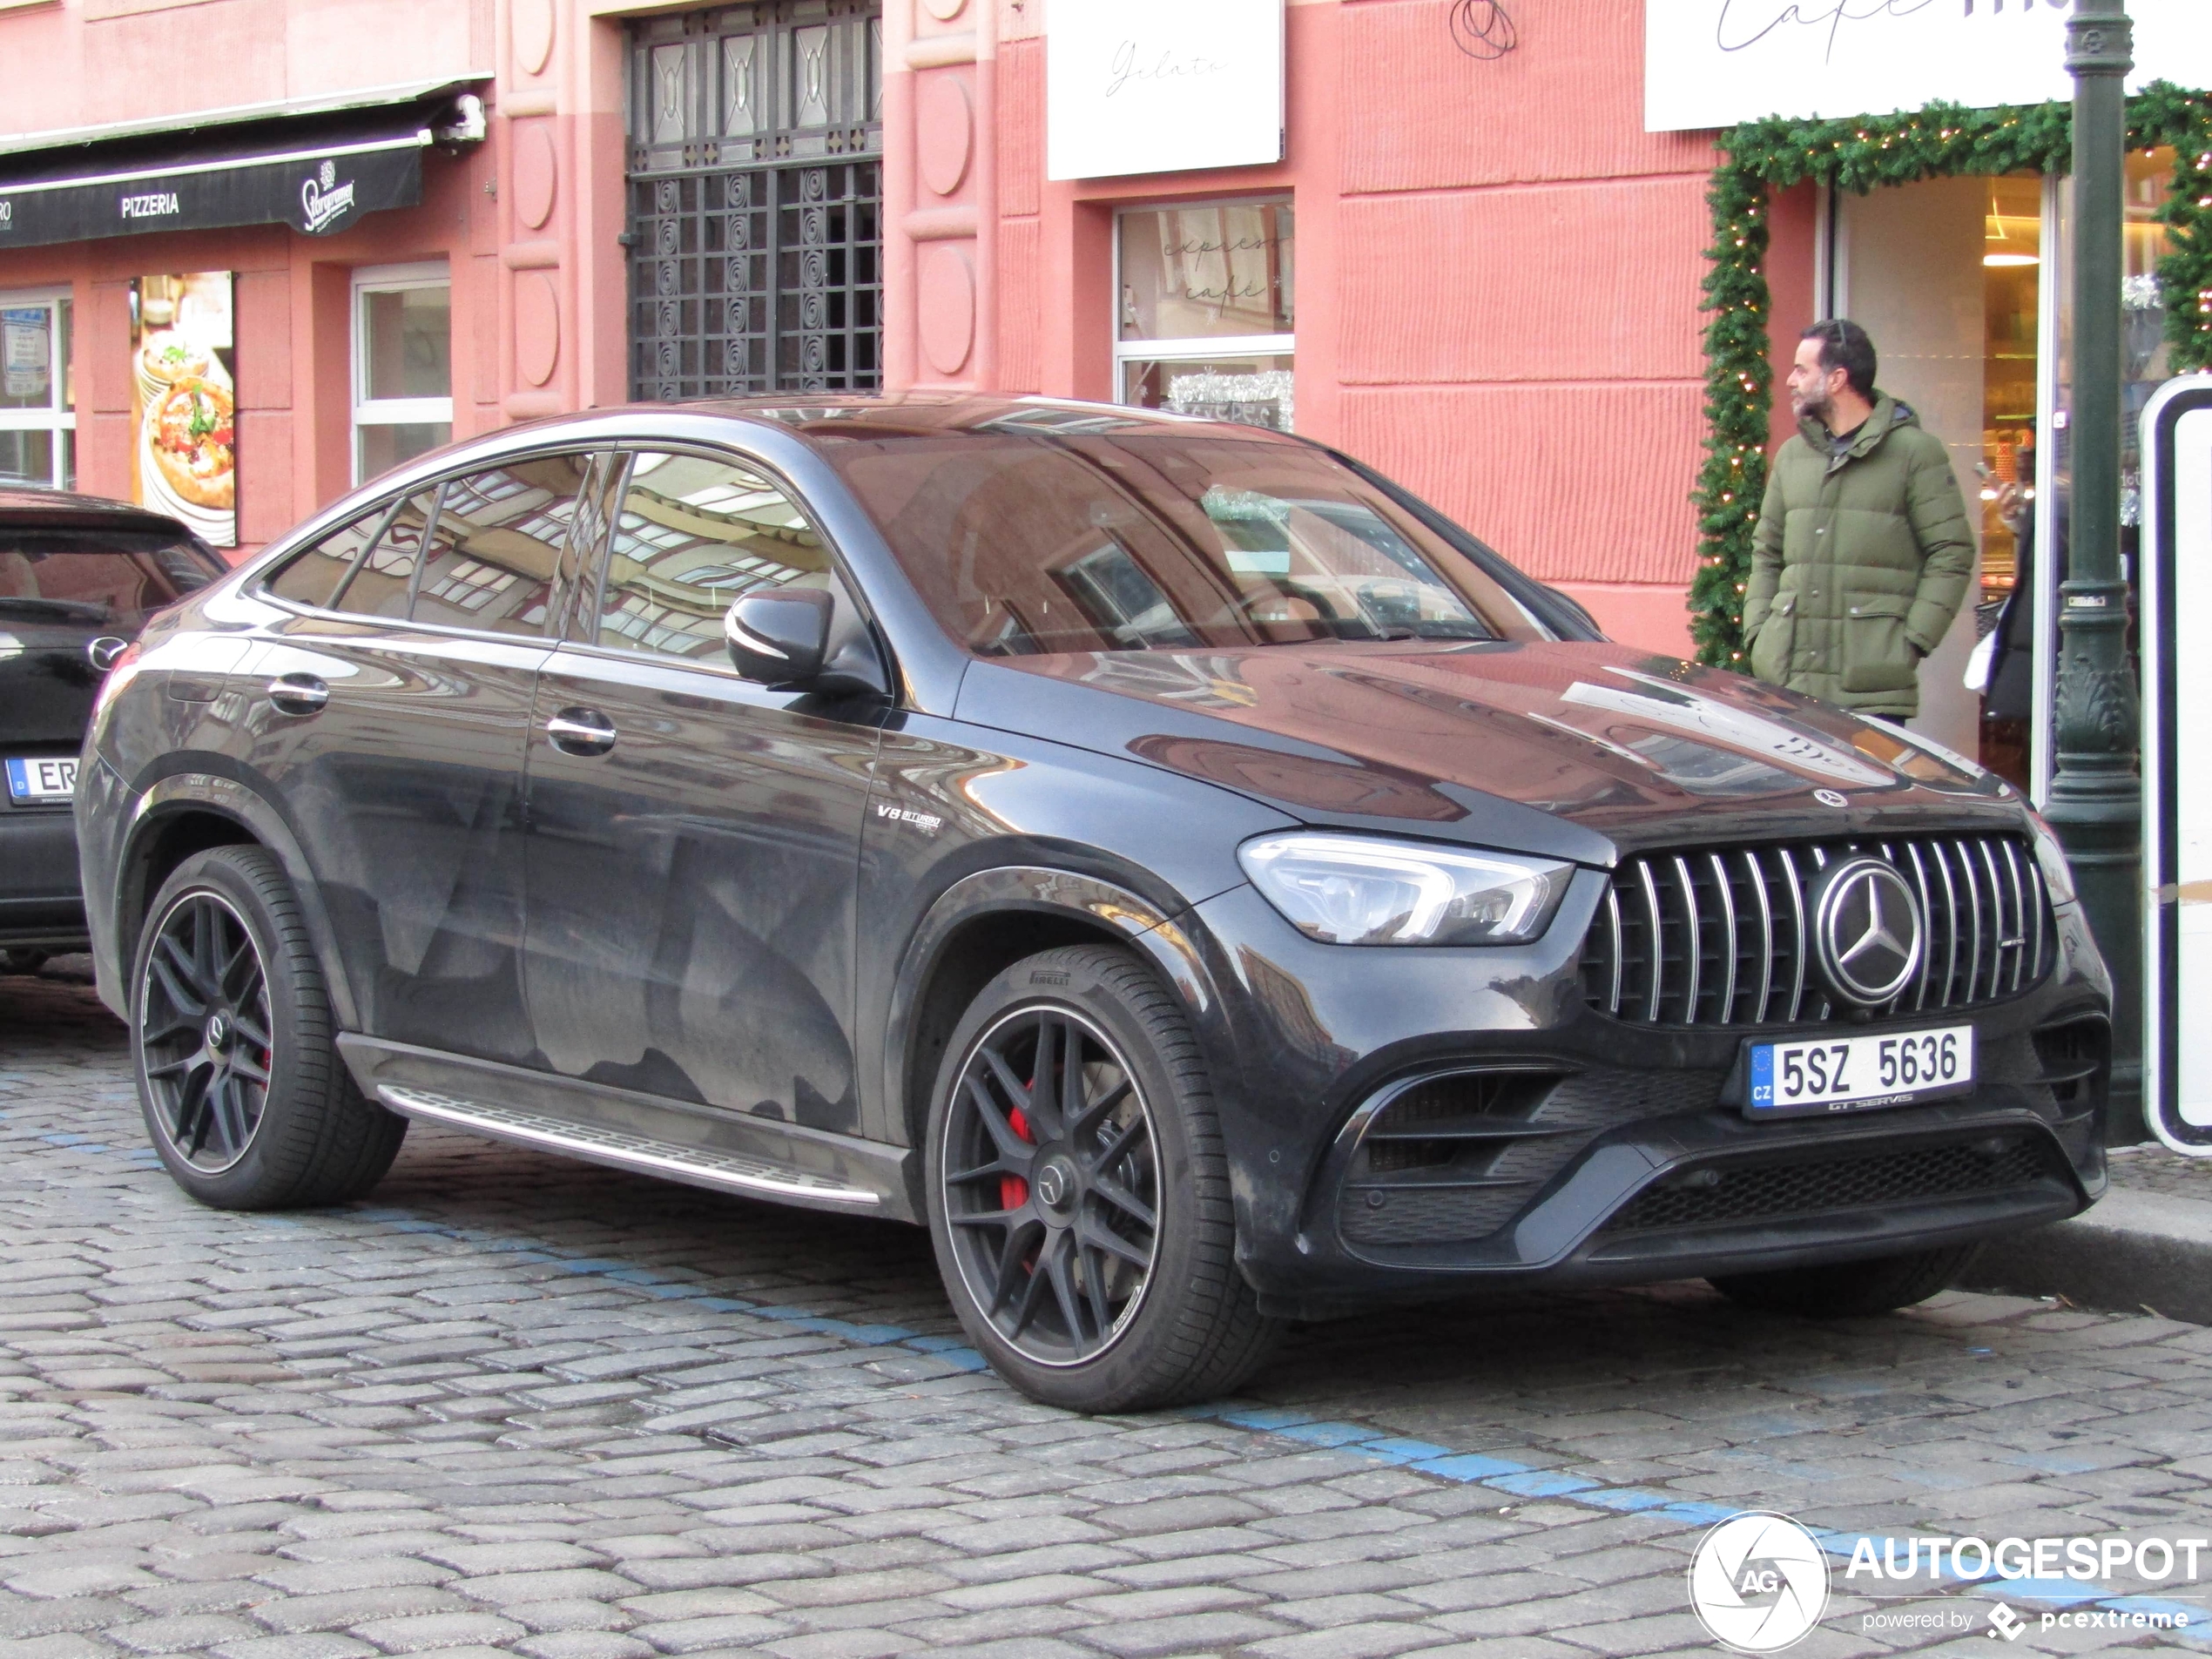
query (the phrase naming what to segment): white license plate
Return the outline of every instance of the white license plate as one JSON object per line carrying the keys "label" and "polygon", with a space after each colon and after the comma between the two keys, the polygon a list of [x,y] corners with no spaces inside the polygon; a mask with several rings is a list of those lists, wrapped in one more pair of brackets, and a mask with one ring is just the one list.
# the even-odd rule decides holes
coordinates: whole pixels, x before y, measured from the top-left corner
{"label": "white license plate", "polygon": [[70,800],[74,794],[79,763],[77,757],[10,758],[5,763],[10,799],[17,802],[45,803]]}
{"label": "white license plate", "polygon": [[1974,1031],[1971,1024],[1914,1031],[1750,1045],[1747,1116],[1757,1118],[1856,1111],[1916,1103],[1970,1091],[1974,1079]]}

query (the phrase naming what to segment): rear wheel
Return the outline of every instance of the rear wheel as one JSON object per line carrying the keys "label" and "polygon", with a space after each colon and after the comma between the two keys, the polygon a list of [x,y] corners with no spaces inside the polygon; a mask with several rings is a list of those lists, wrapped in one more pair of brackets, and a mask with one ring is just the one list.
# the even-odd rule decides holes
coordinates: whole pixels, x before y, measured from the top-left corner
{"label": "rear wheel", "polygon": [[1116,948],[1085,945],[1048,951],[1018,963],[985,988],[954,1032],[935,1089],[927,1143],[930,1221],[941,1270],[962,1326],[1000,1374],[1035,1399],[1085,1412],[1135,1411],[1208,1397],[1232,1388],[1260,1364],[1277,1332],[1234,1264],[1235,1223],[1220,1133],[1199,1052],[1177,1006],[1143,961]]}
{"label": "rear wheel", "polygon": [[1968,1244],[1876,1259],[1714,1278],[1708,1282],[1727,1297],[1749,1309],[1818,1318],[1880,1315],[1922,1302],[1951,1285],[1965,1270],[1979,1246]]}
{"label": "rear wheel", "polygon": [[256,1210],[333,1204],[361,1195],[375,1185],[395,1157],[407,1122],[363,1097],[338,1058],[326,987],[291,886],[274,857],[259,846],[224,846],[192,855],[172,873],[152,903],[132,963],[133,1055],[142,1108],[157,1150],[172,1178],[196,1200],[219,1209]]}

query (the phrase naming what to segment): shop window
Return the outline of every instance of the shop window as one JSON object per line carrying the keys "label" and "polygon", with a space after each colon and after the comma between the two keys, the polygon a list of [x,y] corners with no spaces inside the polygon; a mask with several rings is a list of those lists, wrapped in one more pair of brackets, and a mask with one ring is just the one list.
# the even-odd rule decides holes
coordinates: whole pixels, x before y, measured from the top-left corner
{"label": "shop window", "polygon": [[0,485],[73,489],[76,482],[75,442],[76,418],[71,374],[71,301],[66,291],[0,294]]}
{"label": "shop window", "polygon": [[1294,282],[1293,209],[1290,202],[1273,199],[1125,210],[1116,225],[1116,397],[1124,403],[1287,430],[1293,428]]}
{"label": "shop window", "polygon": [[354,275],[353,352],[354,481],[362,482],[450,441],[452,435],[450,282],[444,263],[359,269]]}

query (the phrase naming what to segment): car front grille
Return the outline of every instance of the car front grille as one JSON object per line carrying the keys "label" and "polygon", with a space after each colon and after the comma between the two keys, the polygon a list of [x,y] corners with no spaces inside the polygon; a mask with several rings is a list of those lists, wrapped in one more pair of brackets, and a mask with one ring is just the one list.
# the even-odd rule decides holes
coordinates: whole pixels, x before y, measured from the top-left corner
{"label": "car front grille", "polygon": [[1702,1225],[1783,1220],[1899,1202],[1980,1195],[2021,1188],[2061,1172],[2047,1137],[2038,1135],[1776,1166],[1701,1170],[1645,1190],[1606,1224],[1606,1233],[1675,1230]]}
{"label": "car front grille", "polygon": [[1925,922],[1920,968],[1901,994],[1877,1012],[1887,1015],[1959,1009],[2014,994],[2040,981],[2051,967],[2056,936],[2049,893],[2033,851],[2015,837],[1956,835],[1815,842],[1642,854],[1618,867],[1584,943],[1581,968],[1586,999],[1595,1009],[1624,1022],[1656,1026],[1759,1026],[1829,1020],[1843,1011],[1825,995],[1806,944],[1813,884],[1822,868],[1839,859],[1865,853],[1889,862],[1915,891]]}

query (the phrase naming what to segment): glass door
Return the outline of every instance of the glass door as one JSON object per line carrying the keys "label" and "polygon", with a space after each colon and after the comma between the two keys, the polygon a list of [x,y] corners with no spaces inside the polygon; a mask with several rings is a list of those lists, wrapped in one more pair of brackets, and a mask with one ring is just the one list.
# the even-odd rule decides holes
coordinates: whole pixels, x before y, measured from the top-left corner
{"label": "glass door", "polygon": [[[2042,801],[2048,792],[2058,586],[2065,576],[2070,480],[2069,181],[2013,174],[1939,179],[1837,200],[1822,314],[1849,315],[1868,329],[1880,356],[1879,385],[1908,403],[1946,446],[1975,524],[1979,556],[1973,601],[1922,671],[1919,731],[1979,760]],[[2127,496],[2123,507],[2123,546],[2132,569],[2138,518],[2135,417],[2169,372],[2155,268],[2171,244],[2158,218],[2175,161],[2170,150],[2129,154],[2127,238]]]}

